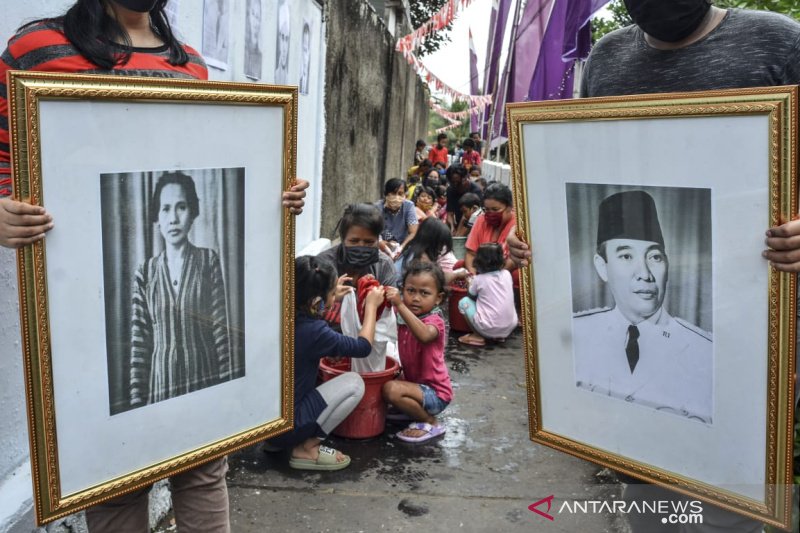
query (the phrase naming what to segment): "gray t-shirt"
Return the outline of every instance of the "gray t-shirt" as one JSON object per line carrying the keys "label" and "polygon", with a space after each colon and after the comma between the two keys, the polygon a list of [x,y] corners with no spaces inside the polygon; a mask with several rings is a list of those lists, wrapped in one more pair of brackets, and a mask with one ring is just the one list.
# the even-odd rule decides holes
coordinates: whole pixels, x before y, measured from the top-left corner
{"label": "gray t-shirt", "polygon": [[[408,235],[410,226],[418,224],[414,203],[409,200],[404,200],[400,209],[394,214],[384,207],[384,200],[379,200],[375,205],[381,210],[384,220],[384,232],[382,235],[385,240],[393,240],[401,244]],[[391,239],[387,238],[391,235]]]}
{"label": "gray t-shirt", "polygon": [[718,27],[698,42],[677,50],[658,50],[647,44],[642,30],[634,25],[610,33],[597,43],[587,61],[581,86],[581,96],[587,97],[709,90],[800,84],[800,24],[786,16],[771,12],[730,9]]}

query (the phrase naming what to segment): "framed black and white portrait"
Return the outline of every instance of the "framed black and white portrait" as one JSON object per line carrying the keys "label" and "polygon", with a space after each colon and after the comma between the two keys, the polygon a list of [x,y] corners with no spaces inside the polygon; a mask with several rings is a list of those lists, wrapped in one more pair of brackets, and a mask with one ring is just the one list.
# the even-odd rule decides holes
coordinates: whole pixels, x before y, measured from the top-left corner
{"label": "framed black and white portrait", "polygon": [[47,208],[59,225],[42,241],[18,252],[22,337],[26,374],[36,515],[40,523],[53,520],[288,430],[292,420],[294,218],[282,205],[281,195],[295,180],[297,90],[250,84],[19,72],[11,75],[9,89],[15,197]]}
{"label": "framed black and white portrait", "polygon": [[109,410],[112,415],[237,379],[246,375],[245,361],[244,272],[245,168],[212,168],[102,174],[100,179],[107,350],[109,377]]}
{"label": "framed black and white portrait", "polygon": [[785,529],[791,520],[794,383],[796,364],[796,276],[775,271],[762,256],[766,229],[790,220],[798,210],[797,127],[798,88],[778,88],[521,103],[508,105],[511,160],[518,235],[532,247],[532,264],[521,271],[521,294],[531,437],[534,441]]}
{"label": "framed black and white portrait", "polygon": [[639,186],[567,182],[565,186],[568,229],[572,303],[572,345],[576,386],[595,393],[709,424],[713,418],[713,318],[711,192],[709,188]]}

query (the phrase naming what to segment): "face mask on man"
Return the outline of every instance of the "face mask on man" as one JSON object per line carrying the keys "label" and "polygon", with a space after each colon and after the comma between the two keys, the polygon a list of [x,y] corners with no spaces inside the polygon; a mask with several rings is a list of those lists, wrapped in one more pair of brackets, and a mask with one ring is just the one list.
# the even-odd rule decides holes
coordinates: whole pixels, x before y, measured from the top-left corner
{"label": "face mask on man", "polygon": [[113,0],[118,4],[123,7],[130,10],[142,13],[146,13],[151,11],[155,6],[158,0]]}
{"label": "face mask on man", "polygon": [[666,42],[678,42],[692,34],[702,23],[711,6],[708,0],[624,0],[625,5],[632,19],[644,32],[658,40]]}
{"label": "face mask on man", "polygon": [[344,262],[350,266],[356,268],[363,268],[376,263],[379,258],[379,251],[377,247],[365,246],[344,246]]}

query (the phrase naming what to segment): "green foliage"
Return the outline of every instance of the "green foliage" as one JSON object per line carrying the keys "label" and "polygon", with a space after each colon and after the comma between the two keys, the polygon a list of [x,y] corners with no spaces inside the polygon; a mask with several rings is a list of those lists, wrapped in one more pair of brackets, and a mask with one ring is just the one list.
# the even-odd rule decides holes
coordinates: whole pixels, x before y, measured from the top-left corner
{"label": "green foliage", "polygon": [[[437,135],[436,130],[451,124],[448,120],[432,111],[429,115],[429,136],[427,140],[430,145],[435,144]],[[456,141],[460,141],[469,136],[470,118],[461,119],[462,124],[456,128],[447,131],[449,147],[453,148]],[[437,103],[447,110],[453,112],[459,112],[465,110],[469,107],[467,102],[456,102],[446,105],[439,100]]]}
{"label": "green foliage", "polygon": [[[721,8],[737,8],[759,10],[767,10],[787,15],[800,21],[800,2],[796,0],[713,0],[714,5]],[[593,43],[612,31],[633,24],[622,0],[613,0],[606,5],[611,14],[611,18],[596,18],[592,20],[592,39]]]}
{"label": "green foliage", "polygon": [[633,23],[622,0],[613,0],[606,5],[611,14],[611,19],[601,18],[596,18],[591,21],[592,37],[592,43],[597,42],[600,38],[614,30],[627,26]]}
{"label": "green foliage", "polygon": [[[417,29],[426,22],[447,3],[447,0],[410,0],[409,4],[410,10],[409,14],[413,28]],[[444,44],[449,42],[450,38],[447,32],[451,29],[452,23],[438,32],[429,34],[418,50],[417,55],[422,57],[437,50]]]}
{"label": "green foliage", "polygon": [[759,10],[767,10],[787,15],[800,21],[800,4],[795,0],[715,0],[714,4],[719,7],[724,8],[736,7],[739,8]]}

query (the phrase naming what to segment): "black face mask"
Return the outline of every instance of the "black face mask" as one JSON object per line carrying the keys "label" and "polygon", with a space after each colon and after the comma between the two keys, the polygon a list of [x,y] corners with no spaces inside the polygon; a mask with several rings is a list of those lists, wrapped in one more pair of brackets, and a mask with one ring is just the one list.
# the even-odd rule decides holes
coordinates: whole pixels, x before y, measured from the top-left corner
{"label": "black face mask", "polygon": [[678,42],[689,36],[700,26],[711,6],[708,0],[624,0],[625,5],[632,19],[644,32],[658,40],[666,42]]}
{"label": "black face mask", "polygon": [[364,268],[376,263],[379,259],[379,251],[377,247],[365,246],[343,246],[343,259],[346,264],[355,268]]}
{"label": "black face mask", "polygon": [[130,10],[142,13],[146,13],[151,11],[155,6],[158,0],[113,0],[118,4],[123,7]]}

